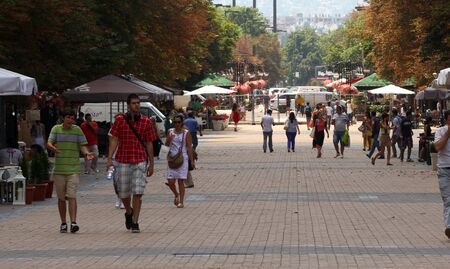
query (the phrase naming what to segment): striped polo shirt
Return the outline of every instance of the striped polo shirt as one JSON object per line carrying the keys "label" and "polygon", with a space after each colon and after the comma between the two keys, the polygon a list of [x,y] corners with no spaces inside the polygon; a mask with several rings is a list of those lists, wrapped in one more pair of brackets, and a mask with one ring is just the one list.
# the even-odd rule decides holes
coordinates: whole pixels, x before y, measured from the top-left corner
{"label": "striped polo shirt", "polygon": [[81,145],[87,145],[87,141],[80,127],[76,125],[71,125],[70,129],[64,129],[63,124],[53,126],[48,139],[54,143],[60,152],[55,157],[55,163],[54,174],[76,174],[80,173],[80,156],[79,154]]}

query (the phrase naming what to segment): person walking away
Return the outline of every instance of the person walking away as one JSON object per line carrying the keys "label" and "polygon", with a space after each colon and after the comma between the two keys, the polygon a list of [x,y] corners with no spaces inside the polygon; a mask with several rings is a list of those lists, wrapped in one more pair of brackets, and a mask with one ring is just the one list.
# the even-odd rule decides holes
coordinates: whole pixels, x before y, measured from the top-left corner
{"label": "person walking away", "polygon": [[393,126],[392,141],[392,146],[393,158],[397,158],[397,150],[395,145],[397,144],[399,148],[400,151],[402,147],[401,133],[401,129],[402,119],[398,114],[398,111],[395,107],[392,111],[393,117],[392,122]]}
{"label": "person walking away", "polygon": [[[346,114],[342,112],[342,108],[341,106],[337,106],[336,108],[336,112],[332,119],[332,123],[334,127],[333,139],[333,143],[336,151],[336,154],[334,158],[336,158],[340,156],[342,159],[344,156],[344,145],[343,138],[346,128],[349,128],[350,123],[348,118]],[[340,152],[339,149],[339,143],[340,145]]]}
{"label": "person walking away", "polygon": [[400,159],[402,163],[403,162],[405,149],[408,148],[407,155],[407,162],[414,162],[411,158],[411,152],[413,145],[413,141],[412,120],[412,115],[411,111],[408,110],[406,113],[406,117],[402,121],[400,127],[401,132],[401,136],[400,138],[402,142],[401,145]]}
{"label": "person walking away", "polygon": [[431,130],[432,119],[431,117],[427,117],[424,122],[424,133],[422,134],[420,134],[419,147],[419,157],[418,161],[420,162],[424,162],[425,156],[425,147],[429,139],[430,141],[432,137],[432,128]]}
{"label": "person walking away", "polygon": [[264,113],[265,114],[266,114],[268,109],[269,109],[270,99],[270,98],[267,92],[266,91],[263,97]]}
{"label": "person walking away", "polygon": [[297,116],[300,112],[301,114],[301,109],[304,103],[304,99],[300,96],[302,95],[296,95],[295,102],[296,110],[296,114]]}
{"label": "person walking away", "polygon": [[450,239],[450,138],[450,109],[444,112],[443,120],[444,119],[446,124],[436,130],[435,136],[435,140],[434,144],[436,149],[438,153],[437,160],[437,174],[439,182],[439,186],[441,197],[443,201],[443,216],[445,228],[444,232],[448,239]]}
{"label": "person walking away", "polygon": [[309,102],[307,102],[306,105],[305,109],[304,109],[306,117],[307,129],[308,130],[310,130],[310,127],[309,126],[312,114],[312,107],[311,107]]}
{"label": "person walking away", "polygon": [[[169,130],[169,133],[165,143],[165,145],[169,147],[169,155],[174,156],[181,151],[183,158],[183,162],[181,166],[177,168],[167,167],[167,178],[169,185],[169,187],[175,196],[174,201],[174,205],[178,208],[184,208],[184,203],[185,189],[184,182],[187,178],[188,171],[189,167],[189,162],[191,163],[192,169],[195,169],[195,162],[193,154],[192,138],[188,130],[184,128],[183,123],[183,115],[176,115],[174,119],[174,128]],[[175,183],[178,182],[178,191],[175,184]]]}
{"label": "person walking away", "polygon": [[351,126],[353,123],[353,103],[352,105],[351,100],[348,100],[346,106],[346,110],[348,119],[350,123]]}
{"label": "person walking away", "polygon": [[77,200],[76,198],[79,181],[80,166],[79,155],[80,150],[88,160],[94,159],[95,154],[89,151],[87,145],[87,141],[80,127],[75,124],[75,113],[71,111],[65,111],[62,113],[63,123],[56,125],[52,128],[48,139],[47,148],[55,153],[55,161],[53,173],[53,179],[58,199],[58,208],[61,222],[60,229],[60,233],[67,233],[68,228],[66,219],[67,205],[68,207],[70,222],[70,233],[76,233],[79,229],[77,222]]}
{"label": "person walking away", "polygon": [[329,138],[329,133],[327,127],[326,113],[326,109],[323,113],[314,113],[313,116],[314,128],[314,132],[312,146],[317,149],[317,158],[321,158],[322,154],[322,149],[325,135],[325,131],[327,134],[327,138]]}
{"label": "person walking away", "polygon": [[[372,111],[371,114],[372,137],[372,142],[371,147],[369,152],[366,156],[371,159],[374,152],[377,148],[379,152],[380,151],[379,140],[380,124],[380,120],[376,115],[376,111]],[[380,159],[382,159],[381,156]]]}
{"label": "person walking away", "polygon": [[286,131],[287,141],[287,148],[289,153],[292,149],[292,152],[295,152],[295,140],[297,133],[300,135],[300,131],[298,123],[294,112],[290,112],[289,117],[286,121],[284,127]]}
{"label": "person walking away", "polygon": [[372,132],[372,126],[370,114],[371,113],[367,112],[365,117],[362,123],[363,129],[362,135],[363,137],[363,151],[364,151],[367,149],[369,152],[372,146],[372,137],[373,133]]}
{"label": "person walking away", "polygon": [[159,133],[155,116],[151,116],[150,119],[152,124],[152,128],[156,138],[153,142],[152,140],[153,148],[153,156],[158,160],[160,159],[159,156],[161,148],[162,142],[159,136]]}
{"label": "person walking away", "polygon": [[291,109],[291,99],[289,94],[288,94],[285,96],[286,100],[286,115],[288,115],[290,113]]}
{"label": "person walking away", "polygon": [[326,125],[328,130],[330,129],[331,125],[331,121],[333,113],[333,108],[331,106],[331,102],[329,102],[331,101],[327,102],[327,105],[325,109],[326,109],[326,121],[327,125]]}
{"label": "person walking away", "polygon": [[267,114],[262,117],[260,124],[262,128],[263,132],[263,152],[266,153],[267,147],[267,139],[268,141],[268,146],[271,153],[274,151],[273,148],[272,139],[273,131],[272,126],[274,126],[274,120],[272,116],[272,110],[268,109]]}
{"label": "person walking away", "polygon": [[90,152],[93,152],[95,155],[93,159],[89,160],[85,157],[85,169],[84,174],[89,174],[91,170],[98,174],[97,164],[99,154],[98,145],[98,132],[99,128],[97,122],[93,121],[91,114],[87,113],[85,116],[85,121],[81,124],[80,128],[81,128],[87,140],[88,144],[87,146]]}
{"label": "person walking away", "polygon": [[41,146],[41,147],[45,149],[45,136],[46,138],[45,129],[45,125],[38,120],[37,120],[32,124],[30,132],[32,140],[32,144],[37,144]]}
{"label": "person walking away", "polygon": [[[197,133],[199,133],[201,137],[202,135],[201,126],[199,125],[192,112],[188,112],[188,118],[184,120],[184,127],[188,130],[191,135],[192,141],[192,145],[194,157],[195,160],[196,153],[195,152],[198,145],[198,138]],[[188,179],[184,181],[185,185],[185,188],[193,188],[194,184],[192,176],[191,171],[188,170],[187,178]],[[240,114],[238,108],[236,103],[236,109],[235,111],[238,117],[240,117]]]}
{"label": "person walking away", "polygon": [[391,142],[389,133],[391,128],[390,129],[389,122],[389,117],[388,113],[384,112],[382,115],[381,124],[380,122],[379,141],[381,149],[380,150],[375,156],[371,158],[371,163],[374,165],[377,158],[384,155],[385,149],[387,149],[387,154],[386,158],[388,167],[389,166],[393,164],[390,163],[391,151]]}
{"label": "person walking away", "polygon": [[113,165],[113,153],[116,163],[115,168],[117,175],[117,186],[120,199],[121,198],[126,210],[125,215],[125,225],[127,230],[131,230],[132,233],[140,233],[139,219],[142,202],[142,197],[147,182],[146,177],[150,177],[153,173],[154,165],[153,141],[156,140],[152,124],[149,118],[139,113],[140,109],[140,98],[135,94],[130,94],[127,98],[128,113],[116,116],[115,121],[110,131],[110,140],[107,163],[107,170]]}
{"label": "person walking away", "polygon": [[240,112],[237,103],[234,103],[232,107],[232,110],[231,117],[234,123],[235,127],[234,126],[234,131],[237,132],[237,126],[240,119]]}

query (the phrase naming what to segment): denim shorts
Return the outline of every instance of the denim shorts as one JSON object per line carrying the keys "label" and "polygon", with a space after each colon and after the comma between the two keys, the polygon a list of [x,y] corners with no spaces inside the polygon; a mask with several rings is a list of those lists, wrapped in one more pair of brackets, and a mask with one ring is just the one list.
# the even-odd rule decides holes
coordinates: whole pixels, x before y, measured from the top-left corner
{"label": "denim shorts", "polygon": [[343,143],[343,137],[345,133],[345,131],[334,131],[333,138],[333,143],[335,144],[339,143],[337,142]]}

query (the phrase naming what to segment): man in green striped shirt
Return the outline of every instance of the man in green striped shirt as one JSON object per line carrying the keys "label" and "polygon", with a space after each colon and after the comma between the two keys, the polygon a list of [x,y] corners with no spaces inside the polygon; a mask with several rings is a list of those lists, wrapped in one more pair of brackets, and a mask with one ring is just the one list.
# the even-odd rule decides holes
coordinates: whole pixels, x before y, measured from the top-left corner
{"label": "man in green striped shirt", "polygon": [[61,220],[60,233],[67,233],[66,213],[68,200],[69,215],[71,222],[70,232],[74,233],[78,231],[79,227],[76,222],[77,205],[76,194],[79,182],[80,166],[80,158],[79,154],[80,150],[84,153],[88,160],[94,158],[94,153],[89,152],[87,146],[87,141],[80,127],[74,125],[75,119],[75,113],[71,111],[65,111],[63,114],[64,119],[63,123],[53,127],[49,135],[47,147],[55,153],[55,164],[53,178],[58,198],[58,207]]}

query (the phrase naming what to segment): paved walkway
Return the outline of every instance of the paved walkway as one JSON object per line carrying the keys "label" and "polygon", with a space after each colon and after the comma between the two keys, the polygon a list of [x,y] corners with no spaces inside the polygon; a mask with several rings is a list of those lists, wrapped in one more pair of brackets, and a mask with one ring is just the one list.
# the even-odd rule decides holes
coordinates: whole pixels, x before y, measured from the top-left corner
{"label": "paved walkway", "polygon": [[185,209],[178,209],[172,205],[173,198],[164,183],[166,165],[163,158],[156,163],[154,175],[147,186],[140,223],[141,234],[132,234],[124,228],[123,210],[114,208],[115,197],[111,183],[100,176],[83,177],[82,189],[79,194],[79,218],[80,232],[76,234],[59,234],[59,221],[55,198],[24,207],[2,207],[0,221],[0,268],[284,268],[450,268],[450,242],[443,233],[442,208],[435,172],[421,163],[400,163],[398,159],[393,160],[394,166],[388,167],[382,159],[373,167],[362,150],[360,134],[352,126],[352,147],[346,151],[345,159],[335,159],[330,139],[325,141],[323,159],[316,159],[304,124],[295,153],[287,153],[282,125],[275,126],[275,153],[262,153],[260,126],[241,125],[237,133],[230,127],[224,132],[207,132],[200,138],[198,170],[194,171],[195,189],[188,189]]}

